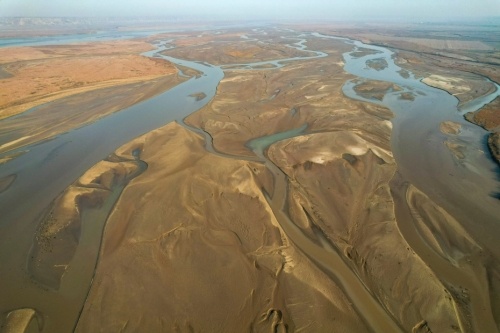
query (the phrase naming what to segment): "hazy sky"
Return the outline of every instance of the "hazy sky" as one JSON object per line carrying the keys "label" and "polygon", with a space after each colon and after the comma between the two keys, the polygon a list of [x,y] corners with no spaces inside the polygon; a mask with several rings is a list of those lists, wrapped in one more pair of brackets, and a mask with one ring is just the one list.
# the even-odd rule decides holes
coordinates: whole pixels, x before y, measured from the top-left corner
{"label": "hazy sky", "polygon": [[210,1],[204,0],[0,0],[0,16],[160,16],[181,15],[200,16],[204,15],[239,19],[244,18],[303,18],[346,19],[370,17],[408,18],[421,19],[442,17],[447,18],[471,18],[489,16],[500,16],[500,0],[214,0]]}

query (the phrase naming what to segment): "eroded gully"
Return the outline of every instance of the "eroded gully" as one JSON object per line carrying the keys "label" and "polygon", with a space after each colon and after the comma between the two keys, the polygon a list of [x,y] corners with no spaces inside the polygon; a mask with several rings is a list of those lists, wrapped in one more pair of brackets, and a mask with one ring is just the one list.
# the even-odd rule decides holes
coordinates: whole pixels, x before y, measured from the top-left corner
{"label": "eroded gully", "polygon": [[[31,231],[31,236],[24,242],[30,243],[35,227],[33,222],[54,197],[82,173],[124,143],[141,134],[174,120],[183,124],[184,117],[205,105],[215,94],[215,90],[223,75],[223,68],[186,61],[160,55],[164,58],[182,66],[193,68],[204,73],[200,78],[192,79],[170,90],[171,99],[167,100],[154,98],[105,118],[93,124],[70,132],[68,136],[64,135],[34,147],[28,147],[30,151],[4,166],[0,170],[0,174],[18,174],[18,180],[4,193],[10,193],[11,200],[3,201],[0,208],[2,235],[17,235],[21,232]],[[334,250],[314,243],[300,231],[283,211],[283,207],[287,194],[287,180],[282,171],[266,158],[263,152],[264,148],[274,142],[272,140],[260,148],[255,148],[256,160],[266,164],[275,177],[275,189],[269,201],[275,215],[286,234],[302,251],[338,280],[355,307],[375,331],[397,332],[401,330]],[[278,68],[289,61],[300,60],[327,56],[323,53],[315,52],[311,57],[292,58],[252,64],[232,65],[231,68],[250,68],[268,63]],[[241,157],[229,155],[214,151],[210,136],[198,128],[196,132],[206,135],[206,150],[224,157],[241,159]],[[9,237],[2,245],[1,253],[12,253],[14,237]],[[202,91],[208,96],[201,101],[195,101],[188,95]],[[21,251],[12,264],[16,266],[25,260],[26,251]],[[145,118],[143,110],[158,110],[148,112],[154,115],[146,125],[141,125]],[[29,203],[19,204],[28,193],[36,193]],[[150,52],[148,56],[159,56],[157,52],[162,51],[166,46],[159,46],[157,50]],[[301,134],[296,132],[292,132],[274,141]],[[115,133],[109,133],[109,128],[115,128],[117,123],[121,125]],[[45,182],[29,183],[34,178],[42,178]],[[12,222],[20,220],[26,221],[24,227]],[[23,185],[19,180],[25,178],[24,190],[15,190]],[[39,177],[27,177],[30,171]],[[303,47],[303,43],[295,43],[295,47]],[[2,278],[3,282],[15,276]],[[31,304],[22,304],[26,307]],[[3,284],[2,289],[7,285]]]}

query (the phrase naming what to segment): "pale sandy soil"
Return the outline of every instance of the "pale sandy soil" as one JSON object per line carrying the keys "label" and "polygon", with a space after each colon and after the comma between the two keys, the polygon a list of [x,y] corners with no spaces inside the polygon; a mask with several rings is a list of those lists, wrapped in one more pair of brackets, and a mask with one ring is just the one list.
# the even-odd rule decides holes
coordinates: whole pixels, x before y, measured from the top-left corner
{"label": "pale sandy soil", "polygon": [[[107,221],[95,275],[75,332],[115,331],[300,332],[372,332],[377,325],[372,318],[376,312],[355,296],[352,288],[367,288],[369,300],[384,312],[384,320],[389,320],[402,332],[495,332],[500,314],[500,277],[498,261],[457,220],[425,194],[400,177],[391,150],[392,112],[377,105],[352,101],[342,94],[342,84],[351,77],[342,71],[342,54],[351,47],[338,41],[312,39],[306,45],[330,53],[329,57],[290,63],[280,70],[227,70],[215,97],[207,106],[187,118],[185,123],[208,132],[219,155],[208,152],[201,136],[176,123],[172,123],[133,140],[116,151],[117,160],[99,162],[57,199],[42,225],[34,246],[34,259],[30,268],[39,282],[55,288],[78,243],[79,217],[86,206],[98,206],[114,183],[130,179],[136,167],[132,151],[139,152],[148,169],[127,184]],[[284,212],[298,229],[297,234],[316,246],[298,246],[282,225],[282,215],[264,194],[278,192],[278,178],[257,157],[248,144],[250,140],[305,126],[306,130],[298,135],[275,143],[264,153],[286,176],[288,191]],[[203,40],[203,51],[191,54],[211,63],[236,60],[255,51],[242,46],[242,54],[231,54],[235,42],[213,44],[210,37]],[[338,254],[350,273],[347,280],[337,267],[324,267],[320,258],[315,256],[317,248]],[[362,90],[379,96],[392,87],[368,80]],[[274,57],[281,54],[281,46],[266,45],[259,57]],[[188,37],[179,51],[187,56],[196,49]],[[455,124],[444,124],[442,130],[452,133],[457,130]],[[232,33],[228,38],[240,38]]]}
{"label": "pale sandy soil", "polygon": [[443,142],[446,146],[454,156],[456,158],[460,160],[465,158],[465,153],[466,147],[462,144],[453,140],[447,140]]}
{"label": "pale sandy soil", "polygon": [[439,75],[431,75],[421,80],[426,84],[430,86],[445,90],[456,96],[457,95],[465,93],[471,90],[471,88],[468,83],[464,79],[452,77],[443,76]]}
{"label": "pale sandy soil", "polygon": [[445,121],[440,124],[440,131],[445,134],[456,135],[460,133],[461,129],[461,124],[451,121]]}
{"label": "pale sandy soil", "polygon": [[444,90],[455,96],[459,101],[459,106],[477,98],[489,94],[495,90],[495,86],[491,83],[485,80],[484,77],[488,77],[495,82],[500,82],[500,67],[493,65],[483,64],[475,62],[463,62],[436,55],[420,54],[416,52],[399,51],[396,59],[396,63],[403,68],[408,68],[419,77],[423,79],[422,81],[427,84]]}
{"label": "pale sandy soil", "polygon": [[92,122],[100,118],[120,110],[165,91],[186,79],[175,74],[164,76],[144,82],[137,82],[115,86],[109,83],[109,87],[78,93],[78,89],[69,90],[70,95],[39,106],[35,111],[23,115],[23,117],[6,119],[0,126],[3,131],[0,135],[0,140],[4,143],[0,145],[0,152],[10,151],[20,147],[29,145]]}
{"label": "pale sandy soil", "polygon": [[460,133],[462,129],[462,125],[458,123],[451,121],[445,121],[441,122],[439,127],[442,134],[448,134],[448,138],[443,142],[456,159],[461,160],[465,158],[466,147],[465,147],[463,142],[459,141],[461,140],[456,137]]}
{"label": "pale sandy soil", "polygon": [[0,48],[0,62],[3,71],[11,75],[0,79],[0,118],[11,116],[22,112],[41,104],[68,96],[113,86],[145,81],[176,73],[176,68],[166,61],[139,56],[137,54],[154,48],[149,44],[144,42],[126,41],[117,41],[88,44],[80,44],[59,46]]}
{"label": "pale sandy soil", "polygon": [[[338,60],[345,45],[325,42],[324,49],[337,49],[331,58],[290,64],[279,71],[229,71],[219,86],[217,95],[207,107],[189,117],[187,122],[210,133],[216,149],[234,158],[224,158],[207,154],[199,137],[175,125],[169,125],[137,140],[130,145],[143,148],[141,156],[150,168],[128,186],[108,222],[96,278],[77,329],[83,332],[103,327],[113,330],[121,327],[157,329],[216,329],[220,331],[244,330],[253,327],[259,332],[269,325],[290,331],[333,331],[363,332],[368,329],[357,318],[371,317],[369,313],[354,311],[343,300],[350,297],[298,252],[277,223],[259,188],[272,192],[270,176],[261,164],[239,160],[237,156],[254,156],[246,146],[247,140],[309,124],[305,134],[273,144],[268,153],[270,158],[288,176],[289,190],[286,212],[306,236],[318,242],[322,234],[373,294],[375,299],[406,332],[466,332],[491,325],[489,308],[481,310],[491,292],[470,274],[483,265],[476,257],[482,249],[454,219],[417,190],[397,185],[396,166],[390,150],[391,112],[382,108],[345,99],[340,88],[349,77],[331,63]],[[319,300],[317,290],[322,290],[320,312],[306,306],[312,299]],[[409,207],[417,216],[398,216],[395,207]],[[224,302],[216,308],[208,306],[218,295],[224,295]],[[133,303],[150,304],[147,308],[132,310],[124,305]],[[307,284],[297,284],[307,270]],[[363,308],[353,302],[354,309]]]}
{"label": "pale sandy soil", "polygon": [[60,281],[77,249],[81,231],[81,215],[84,208],[100,207],[109,196],[116,185],[125,183],[139,173],[139,164],[131,157],[127,156],[115,161],[103,161],[98,163],[81,176],[78,180],[55,199],[53,206],[41,222],[35,240],[28,263],[28,268],[34,279],[56,290],[60,287]]}
{"label": "pale sandy soil", "polygon": [[35,319],[36,317],[36,311],[32,309],[27,308],[25,309],[19,309],[11,311],[7,314],[5,326],[3,327],[2,332],[9,333],[35,332],[38,328],[38,324]]}
{"label": "pale sandy soil", "polygon": [[[145,135],[119,150],[125,153],[138,146],[142,148],[141,158],[149,164],[148,170],[126,188],[108,222],[98,270],[76,331],[85,332],[98,330],[113,331],[125,326],[131,330],[160,331],[208,331],[231,332],[246,330],[285,332],[303,328],[315,330],[320,327],[330,330],[336,327],[350,327],[350,332],[367,330],[343,294],[329,278],[291,244],[280,228],[261,190],[272,191],[272,177],[262,164],[214,156],[204,151],[201,138],[174,123]],[[139,308],[126,306],[124,304],[148,304]]]}

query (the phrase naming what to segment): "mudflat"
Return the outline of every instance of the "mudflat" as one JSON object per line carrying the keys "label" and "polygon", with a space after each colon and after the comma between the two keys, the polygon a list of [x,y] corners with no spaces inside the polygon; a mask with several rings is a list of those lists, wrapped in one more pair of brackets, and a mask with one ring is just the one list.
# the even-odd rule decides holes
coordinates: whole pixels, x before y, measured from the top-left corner
{"label": "mudflat", "polygon": [[[31,279],[64,297],[60,282],[70,278],[68,271],[82,246],[80,232],[101,207],[109,208],[95,269],[92,273],[87,294],[74,317],[75,332],[114,331],[325,332],[497,332],[500,318],[499,248],[484,241],[467,224],[401,175],[392,145],[395,114],[379,103],[394,92],[406,103],[412,103],[414,94],[391,82],[359,79],[344,71],[344,53],[354,51],[355,58],[379,54],[375,50],[354,47],[342,39],[323,38],[306,33],[312,30],[337,31],[331,28],[302,26],[300,31],[273,28],[202,33],[198,32],[171,33],[152,37],[148,41],[168,39],[176,47],[162,52],[168,55],[222,66],[224,77],[218,84],[215,96],[196,113],[142,135],[124,145],[82,175],[55,199],[42,217],[27,263]],[[417,72],[426,77],[426,84],[457,94],[469,92],[463,104],[492,91],[492,83],[453,68],[453,76],[442,76],[445,64],[431,74],[432,65],[423,62],[420,54],[412,54],[410,59],[398,52],[398,63],[405,63],[402,76]],[[49,320],[55,328],[59,318],[47,318],[36,310],[6,308],[2,323],[24,327],[33,321]],[[450,49],[490,51],[489,44],[429,41],[417,36],[410,44],[429,52],[444,45]],[[451,121],[436,122],[435,132],[452,138],[465,131],[461,124]],[[368,102],[349,98],[342,89],[346,82],[357,81],[354,91]],[[147,83],[112,88],[114,93],[123,90],[120,101]],[[450,146],[461,161],[467,161],[469,151]],[[370,64],[375,71],[384,71],[390,64],[380,60]],[[170,79],[172,73],[148,83],[153,92],[158,81]],[[207,98],[203,92],[189,95],[196,102]],[[1,178],[0,187],[7,190],[12,178]],[[408,60],[419,59],[420,65]]]}
{"label": "mudflat", "polygon": [[186,80],[178,75],[178,70],[166,60],[141,56],[140,53],[153,49],[152,45],[143,41],[134,40],[33,47],[9,47],[0,49],[0,63],[4,72],[10,74],[0,79],[0,118],[8,118],[2,125],[0,152],[4,152],[35,143],[84,125],[156,95]]}
{"label": "mudflat", "polygon": [[[353,332],[370,330],[376,308],[367,307],[351,290],[361,281],[399,331],[458,331],[463,327],[493,327],[491,313],[469,302],[469,297],[488,301],[493,291],[484,290],[473,278],[474,267],[483,267],[482,249],[449,214],[416,189],[400,182],[390,143],[392,113],[382,107],[350,100],[342,94],[342,84],[351,77],[342,71],[342,56],[347,46],[342,41],[316,41],[310,44],[328,53],[328,57],[289,63],[281,70],[227,69],[214,99],[204,108],[185,119],[186,123],[207,132],[212,140],[216,156],[202,149],[205,143],[177,125],[170,125],[135,141],[143,150],[141,157],[151,167],[126,188],[108,224],[96,280],[77,328],[83,332],[105,326],[111,329],[127,325],[157,329],[163,325],[169,330],[217,328],[224,331],[271,325],[277,330],[299,331],[305,329],[317,331],[346,327]],[[271,145],[265,156],[286,174],[288,191],[284,212],[299,229],[301,236],[339,253],[356,278],[346,282],[340,270],[326,271],[313,247],[301,246],[278,224],[279,216],[258,189],[273,193],[271,176],[261,164],[247,161],[257,156],[249,141],[298,128],[305,124],[305,131]],[[156,312],[150,313],[122,310],[128,302],[142,302],[152,299],[155,309],[170,308],[171,318]],[[369,81],[361,89],[381,95],[393,86]],[[204,54],[204,61],[218,60],[227,48],[219,45]],[[220,294],[227,295],[223,306],[208,311],[203,308]],[[315,297],[312,287],[334,293],[326,304]],[[319,312],[294,302],[298,291],[304,303],[319,302],[323,310]],[[125,292],[133,280],[143,282],[142,293]],[[296,283],[306,267],[309,274],[306,285]],[[238,291],[233,285],[224,272],[240,281]],[[264,249],[274,258],[264,257],[254,248]],[[275,278],[260,279],[263,270]],[[350,299],[352,305],[330,301]],[[398,213],[409,208],[416,216]],[[113,295],[114,304],[106,303],[107,295]],[[149,294],[148,285],[156,285],[154,294]],[[166,299],[157,288],[175,297]],[[466,318],[485,318],[483,324]],[[216,319],[229,312],[232,319]],[[438,255],[422,256],[436,250]],[[438,236],[429,230],[442,230]],[[130,258],[141,258],[130,265]],[[351,324],[360,317],[359,325]]]}

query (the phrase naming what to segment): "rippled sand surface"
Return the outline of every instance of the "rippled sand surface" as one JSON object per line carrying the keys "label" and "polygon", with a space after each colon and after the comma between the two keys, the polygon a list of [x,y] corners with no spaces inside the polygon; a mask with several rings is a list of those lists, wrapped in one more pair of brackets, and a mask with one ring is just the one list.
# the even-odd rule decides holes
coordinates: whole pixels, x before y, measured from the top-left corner
{"label": "rippled sand surface", "polygon": [[[242,332],[497,332],[500,314],[498,249],[476,237],[461,220],[434,201],[432,196],[402,177],[391,148],[394,114],[379,104],[388,92],[400,92],[400,86],[370,79],[359,83],[357,93],[375,103],[356,101],[345,96],[342,89],[346,81],[356,79],[344,71],[342,54],[354,48],[341,40],[312,38],[304,45],[329,55],[286,63],[282,68],[259,62],[257,68],[227,67],[214,97],[205,107],[186,118],[151,131],[125,144],[106,159],[90,169],[56,199],[36,237],[29,268],[37,282],[56,290],[67,274],[65,268],[79,247],[80,218],[115,194],[116,201],[110,209],[91,286],[76,324],[75,332]],[[258,48],[262,59],[273,58],[284,48],[271,49],[278,35],[287,33],[292,42],[301,41],[288,32],[269,29],[269,34],[258,30],[246,33],[244,53],[234,53],[240,34],[203,38],[203,61],[218,63],[243,58]],[[4,321],[22,333],[31,322],[42,322],[36,310],[22,309],[10,312]],[[453,138],[465,129],[458,123],[446,121],[436,124],[436,132]],[[194,36],[181,36],[174,54],[192,54]],[[10,178],[0,179],[0,188],[9,186]],[[448,147],[458,155],[461,149]],[[459,160],[468,161],[466,152]],[[368,48],[359,55],[370,54]]]}

